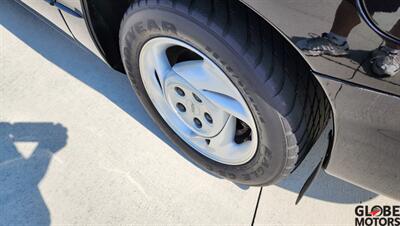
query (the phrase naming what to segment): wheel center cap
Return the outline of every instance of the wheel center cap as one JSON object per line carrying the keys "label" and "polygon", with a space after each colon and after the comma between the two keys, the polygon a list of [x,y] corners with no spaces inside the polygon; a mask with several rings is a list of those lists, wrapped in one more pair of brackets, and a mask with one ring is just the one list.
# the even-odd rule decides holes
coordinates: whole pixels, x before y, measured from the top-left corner
{"label": "wheel center cap", "polygon": [[186,81],[183,76],[179,75],[172,70],[165,80],[164,87],[165,95],[170,106],[183,122],[194,132],[202,137],[209,138],[216,136],[224,127],[229,117],[227,113],[221,110],[204,96],[200,91]]}

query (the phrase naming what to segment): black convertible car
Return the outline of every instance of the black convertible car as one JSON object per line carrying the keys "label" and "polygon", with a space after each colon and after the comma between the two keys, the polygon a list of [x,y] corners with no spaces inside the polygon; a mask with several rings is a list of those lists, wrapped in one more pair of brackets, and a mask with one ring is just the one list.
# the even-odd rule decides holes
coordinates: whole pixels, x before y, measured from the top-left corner
{"label": "black convertible car", "polygon": [[328,137],[329,147],[320,163],[308,180],[300,196],[304,192],[321,168],[330,174],[362,187],[400,200],[400,9],[400,1],[392,0],[160,0],[17,0],[23,5],[65,32],[80,45],[84,46],[103,59],[113,68],[127,75],[135,91],[148,113],[166,135],[197,165],[214,175],[223,177],[236,183],[254,186],[270,185],[285,177],[298,167],[331,119],[333,126]]}

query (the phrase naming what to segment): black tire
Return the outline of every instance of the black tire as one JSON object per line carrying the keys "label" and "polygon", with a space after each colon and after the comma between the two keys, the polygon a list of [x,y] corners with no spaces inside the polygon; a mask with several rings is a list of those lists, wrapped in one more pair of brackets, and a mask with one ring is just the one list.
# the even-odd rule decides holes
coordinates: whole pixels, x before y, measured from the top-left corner
{"label": "black tire", "polygon": [[[212,173],[226,178],[237,183],[249,185],[266,185],[275,183],[281,178],[285,177],[299,164],[319,136],[326,124],[330,115],[330,106],[321,88],[312,76],[309,68],[294,49],[267,23],[238,1],[196,0],[136,0],[126,12],[120,28],[120,49],[125,69],[136,92],[149,114],[167,136],[182,149],[184,153],[198,165]],[[138,62],[141,49],[148,40],[161,36],[175,38],[190,44],[214,61],[226,74],[242,94],[253,114],[258,130],[259,142],[256,154],[249,162],[238,166],[227,165],[216,162],[202,155],[193,149],[178,137],[159,115],[146,93],[141,79]]]}

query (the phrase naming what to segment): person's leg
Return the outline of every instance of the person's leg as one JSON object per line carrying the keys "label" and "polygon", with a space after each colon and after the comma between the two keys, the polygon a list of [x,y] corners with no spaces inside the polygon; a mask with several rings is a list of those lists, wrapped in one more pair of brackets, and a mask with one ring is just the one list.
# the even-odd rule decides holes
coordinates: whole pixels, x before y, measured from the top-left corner
{"label": "person's leg", "polygon": [[356,9],[355,5],[354,0],[343,0],[340,4],[336,12],[335,18],[331,29],[330,32],[347,38],[351,31],[354,27],[361,23],[361,21]]}
{"label": "person's leg", "polygon": [[347,38],[352,29],[360,23],[362,23],[357,13],[357,10],[355,4],[355,0],[342,0],[336,12],[333,24],[331,29],[329,33],[323,33],[321,36],[312,38],[306,38],[299,40],[296,44],[306,55],[313,56],[317,56],[325,54],[335,56],[340,56],[347,55],[349,47],[347,42]]}
{"label": "person's leg", "polygon": [[[390,34],[394,35],[396,37],[400,37],[400,21],[399,19],[395,25],[394,25],[390,31]],[[400,45],[396,44],[392,42],[387,41],[385,42],[386,46],[387,46],[393,49],[400,49]]]}

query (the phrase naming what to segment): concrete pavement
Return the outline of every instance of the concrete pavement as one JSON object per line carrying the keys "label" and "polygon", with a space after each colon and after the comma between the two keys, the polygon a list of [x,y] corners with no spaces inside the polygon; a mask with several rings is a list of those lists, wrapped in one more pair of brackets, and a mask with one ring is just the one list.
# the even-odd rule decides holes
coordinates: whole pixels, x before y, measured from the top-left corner
{"label": "concrete pavement", "polygon": [[146,114],[134,94],[126,77],[110,68],[90,52],[77,46],[67,37],[47,25],[13,1],[0,0],[0,225],[21,224],[37,225],[78,224],[133,224],[250,225],[255,215],[254,223],[262,225],[340,225],[354,225],[354,207],[360,202],[371,204],[394,204],[394,201],[359,188],[330,176],[322,174],[298,206],[293,205],[305,176],[311,172],[326,144],[323,139],[318,142],[312,154],[296,172],[278,185],[264,188],[255,214],[260,188],[247,188],[214,177],[201,170],[181,155],[178,149],[166,139]]}

